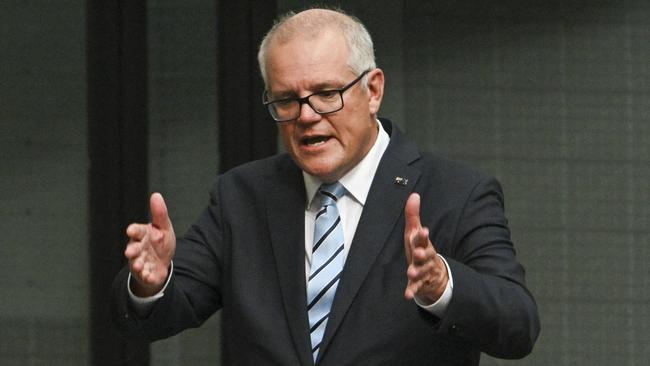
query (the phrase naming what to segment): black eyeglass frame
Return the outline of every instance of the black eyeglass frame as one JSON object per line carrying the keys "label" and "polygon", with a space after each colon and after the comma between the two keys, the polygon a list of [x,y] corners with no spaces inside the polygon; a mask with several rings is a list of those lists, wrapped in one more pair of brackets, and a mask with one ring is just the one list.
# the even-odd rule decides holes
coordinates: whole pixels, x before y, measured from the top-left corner
{"label": "black eyeglass frame", "polygon": [[[308,104],[313,111],[321,115],[324,115],[336,112],[342,110],[344,107],[343,93],[360,81],[363,77],[371,71],[371,69],[367,69],[349,83],[341,88],[322,90],[311,94],[301,98],[286,98],[268,101],[267,100],[268,95],[266,89],[264,92],[262,97],[264,106],[266,106],[269,113],[275,122],[287,122],[298,118],[300,115],[301,108],[303,104]],[[308,101],[311,96],[332,92],[337,92],[341,101],[341,106],[335,110],[324,112],[320,112]],[[286,102],[289,101],[298,101],[298,113],[295,117],[287,119],[277,119],[271,111],[271,104],[279,102]]]}

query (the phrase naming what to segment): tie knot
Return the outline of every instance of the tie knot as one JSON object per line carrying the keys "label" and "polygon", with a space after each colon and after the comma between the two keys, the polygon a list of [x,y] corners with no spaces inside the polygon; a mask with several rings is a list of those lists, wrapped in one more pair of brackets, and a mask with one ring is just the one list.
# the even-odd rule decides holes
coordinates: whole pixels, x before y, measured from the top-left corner
{"label": "tie knot", "polygon": [[329,205],[336,203],[337,200],[345,194],[345,187],[338,181],[333,183],[320,185],[319,192],[323,197],[322,206]]}

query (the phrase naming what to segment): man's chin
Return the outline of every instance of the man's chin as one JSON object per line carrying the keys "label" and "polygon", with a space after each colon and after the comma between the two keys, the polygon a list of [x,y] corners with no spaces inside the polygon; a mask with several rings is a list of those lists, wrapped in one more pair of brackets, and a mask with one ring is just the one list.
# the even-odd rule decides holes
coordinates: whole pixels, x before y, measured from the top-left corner
{"label": "man's chin", "polygon": [[301,166],[302,170],[310,175],[315,177],[319,179],[320,181],[325,182],[332,182],[338,180],[340,177],[337,172],[333,167],[326,165],[321,164],[319,165],[312,165],[306,164]]}

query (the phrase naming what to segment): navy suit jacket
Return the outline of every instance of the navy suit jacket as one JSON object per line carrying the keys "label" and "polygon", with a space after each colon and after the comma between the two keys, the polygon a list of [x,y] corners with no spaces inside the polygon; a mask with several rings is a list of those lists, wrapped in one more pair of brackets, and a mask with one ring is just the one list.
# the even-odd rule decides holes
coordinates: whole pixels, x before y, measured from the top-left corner
{"label": "navy suit jacket", "polygon": [[[524,282],[524,269],[516,260],[504,211],[502,191],[497,181],[458,164],[429,154],[421,154],[388,120],[381,120],[391,139],[373,180],[342,274],[319,355],[319,365],[478,365],[481,351],[497,357],[518,358],[530,353],[540,328],[536,305]],[[301,170],[286,153],[273,157],[243,165],[219,176],[211,191],[209,204],[198,220],[177,243],[173,275],[165,294],[146,318],[140,318],[130,309],[126,289],[127,267],[117,276],[113,289],[115,323],[125,336],[155,340],[173,335],[186,328],[198,326],[217,310],[222,309],[223,363],[230,365],[312,365],[306,305],[304,226],[305,192]],[[421,222],[430,229],[430,238],[436,249],[448,261],[454,280],[453,295],[444,318],[437,318],[404,298],[407,265],[404,252],[404,204],[412,191],[421,194]],[[396,177],[406,178],[407,184],[396,184]]]}

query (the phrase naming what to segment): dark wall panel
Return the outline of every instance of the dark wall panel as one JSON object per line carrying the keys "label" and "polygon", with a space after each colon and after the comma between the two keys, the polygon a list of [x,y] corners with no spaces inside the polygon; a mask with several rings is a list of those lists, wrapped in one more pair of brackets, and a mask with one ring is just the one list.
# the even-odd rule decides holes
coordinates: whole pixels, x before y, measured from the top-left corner
{"label": "dark wall panel", "polygon": [[[262,89],[255,58],[257,43],[275,15],[268,2],[216,2],[211,0],[131,2],[95,1],[55,3],[9,1],[0,13],[0,79],[0,119],[2,163],[0,226],[5,235],[0,250],[0,287],[6,295],[0,305],[0,364],[147,364],[147,345],[127,345],[110,330],[105,303],[112,276],[123,263],[124,228],[128,222],[146,220],[148,191],[159,190],[167,196],[172,218],[181,232],[193,220],[206,195],[214,171],[275,152],[275,127],[259,104]],[[646,334],[650,334],[650,248],[650,42],[650,5],[645,1],[427,1],[356,1],[323,3],[342,6],[364,20],[374,37],[379,65],[386,71],[387,89],[381,115],[395,120],[421,147],[466,162],[498,177],[504,184],[508,214],[521,260],[527,267],[529,285],[539,301],[543,330],[537,348],[521,365],[562,364],[645,364],[650,355]],[[216,364],[219,356],[218,320],[214,317],[205,328],[154,345],[154,365]],[[317,2],[287,0],[276,3],[281,11]],[[511,364],[485,357],[484,365]]]}
{"label": "dark wall panel", "polygon": [[[216,1],[210,0],[158,0],[148,2],[147,9],[148,68],[149,150],[149,190],[159,192],[164,196],[176,233],[181,235],[198,216],[208,202],[208,191],[218,171],[219,163],[219,138],[217,120],[217,55],[216,30],[218,18]],[[151,345],[151,366],[173,365],[212,366],[219,365],[220,345],[219,315],[217,314],[199,328],[188,330],[178,335]]]}
{"label": "dark wall panel", "polygon": [[218,24],[218,46],[219,111],[220,150],[221,170],[225,171],[243,163],[271,155],[277,151],[276,137],[278,132],[275,124],[261,103],[264,88],[257,61],[257,52],[259,43],[272,25],[276,12],[276,1],[263,1],[247,0],[245,1],[220,1],[218,9],[220,16]]}
{"label": "dark wall panel", "polygon": [[85,30],[83,1],[67,1],[63,3],[3,1],[0,8],[0,155],[0,294],[0,365],[87,365],[89,361],[89,319],[87,199],[88,194],[86,140]]}
{"label": "dark wall panel", "polygon": [[[647,335],[650,330],[648,267],[650,236],[650,199],[650,68],[650,6],[644,1],[567,2],[563,1],[437,2],[405,2],[403,26],[406,118],[404,127],[420,146],[472,164],[500,178],[505,187],[507,208],[519,254],[528,269],[528,282],[538,301],[542,319],[542,335],[533,355],[520,364],[588,364],[592,365],[641,364],[650,357]],[[486,359],[485,364],[503,364],[507,362]]]}
{"label": "dark wall panel", "polygon": [[146,82],[147,69],[146,46],[146,19],[144,2],[96,0],[87,2],[87,72],[88,94],[88,155],[90,159],[89,184],[90,275],[91,327],[91,360],[93,365],[147,365],[149,357],[149,345],[144,342],[122,340],[112,326],[109,292],[114,277],[126,262],[123,253],[127,240],[124,230],[130,222],[146,222],[148,217],[147,166],[148,152]]}

